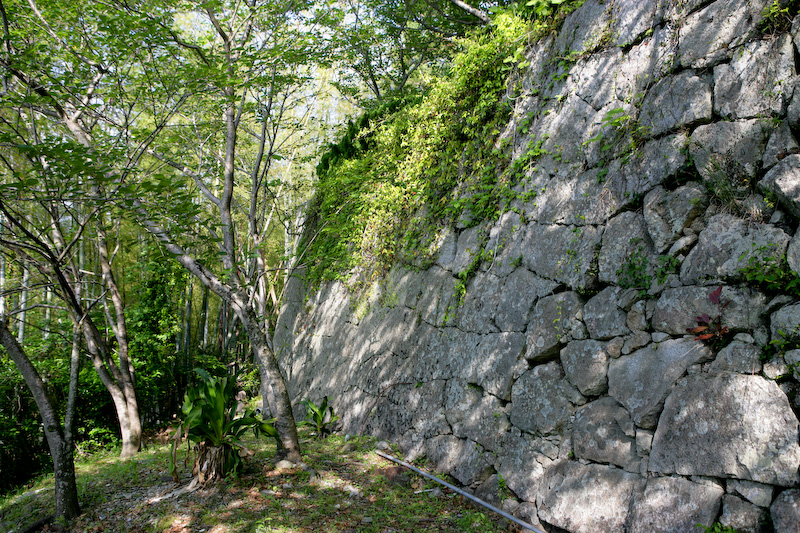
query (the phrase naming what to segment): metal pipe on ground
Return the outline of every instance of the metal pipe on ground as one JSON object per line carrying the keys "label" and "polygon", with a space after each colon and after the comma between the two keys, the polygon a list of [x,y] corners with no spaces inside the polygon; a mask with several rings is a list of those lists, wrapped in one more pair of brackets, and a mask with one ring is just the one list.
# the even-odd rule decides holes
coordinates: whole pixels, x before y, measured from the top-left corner
{"label": "metal pipe on ground", "polygon": [[442,485],[486,508],[523,527],[531,531],[538,533],[546,533],[546,532],[509,514],[502,510],[458,488],[399,459],[380,451],[376,450],[376,454],[386,459],[401,465],[421,475],[426,478]]}

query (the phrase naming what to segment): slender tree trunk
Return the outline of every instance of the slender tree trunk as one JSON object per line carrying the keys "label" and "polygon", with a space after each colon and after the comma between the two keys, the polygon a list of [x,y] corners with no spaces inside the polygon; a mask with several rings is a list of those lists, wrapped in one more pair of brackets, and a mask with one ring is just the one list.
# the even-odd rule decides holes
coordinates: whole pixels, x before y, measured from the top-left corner
{"label": "slender tree trunk", "polygon": [[23,264],[23,272],[22,285],[19,300],[19,306],[21,310],[18,316],[18,322],[17,341],[20,345],[24,344],[25,336],[25,325],[27,318],[28,294],[28,289],[30,282],[30,270],[27,264]]}
{"label": "slender tree trunk", "polygon": [[77,487],[75,477],[72,442],[67,439],[60,423],[56,409],[46,391],[44,383],[20,345],[8,329],[4,318],[0,316],[0,344],[2,344],[22,375],[34,398],[42,418],[44,431],[48,444],[53,462],[55,481],[55,517],[57,527],[66,529],[69,522],[80,514]]}
{"label": "slender tree trunk", "polygon": [[202,333],[201,348],[206,349],[208,344],[209,324],[209,292],[208,288],[204,286],[203,291],[201,311],[201,329]]}

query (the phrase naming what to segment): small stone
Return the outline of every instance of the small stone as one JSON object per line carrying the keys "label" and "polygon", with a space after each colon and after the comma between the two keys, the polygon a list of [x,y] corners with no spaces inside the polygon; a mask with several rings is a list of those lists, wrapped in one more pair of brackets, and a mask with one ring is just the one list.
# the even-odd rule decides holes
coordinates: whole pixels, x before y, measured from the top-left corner
{"label": "small stone", "polygon": [[275,464],[275,469],[281,470],[284,469],[291,469],[295,468],[295,464],[290,461],[284,459]]}
{"label": "small stone", "polygon": [[376,443],[375,448],[379,450],[384,451],[389,450],[390,446],[388,442],[382,440]]}
{"label": "small stone", "polygon": [[656,343],[662,342],[668,340],[670,337],[670,335],[666,333],[660,332],[655,332],[651,334],[652,341]]}
{"label": "small stone", "polygon": [[443,492],[440,488],[435,488],[428,494],[430,498],[439,498],[443,496]]}
{"label": "small stone", "polygon": [[270,489],[266,489],[261,491],[260,491],[263,496],[272,496],[276,495],[276,492]]}
{"label": "small stone", "polygon": [[769,379],[776,380],[788,373],[788,368],[786,363],[782,357],[778,356],[763,365],[763,375]]}
{"label": "small stone", "polygon": [[649,454],[652,446],[653,435],[653,431],[638,429],[636,431],[636,444],[638,453],[641,457]]}
{"label": "small stone", "polygon": [[651,337],[647,332],[639,331],[627,337],[622,349],[622,354],[627,355],[638,349],[643,347],[650,343]]}
{"label": "small stone", "polygon": [[349,494],[348,495],[352,500],[361,496],[361,494],[360,490],[355,487],[351,485],[347,485],[342,489]]}
{"label": "small stone", "polygon": [[293,488],[293,485],[290,483],[286,483],[281,485],[281,488],[285,490],[288,490]]}
{"label": "small stone", "polygon": [[785,491],[778,496],[770,508],[770,512],[775,530],[777,532],[796,532],[800,523],[800,490],[795,489]]}
{"label": "small stone", "polygon": [[367,525],[365,524],[370,524],[373,522],[373,518],[369,517],[364,517],[363,519],[362,517],[361,524]]}
{"label": "small stone", "polygon": [[623,347],[624,343],[624,339],[621,337],[617,337],[608,342],[606,346],[606,350],[609,355],[613,358],[617,358],[621,356],[621,351]]}
{"label": "small stone", "polygon": [[729,480],[727,484],[728,492],[737,494],[754,504],[761,507],[767,507],[771,504],[773,497],[773,486],[746,480]]}

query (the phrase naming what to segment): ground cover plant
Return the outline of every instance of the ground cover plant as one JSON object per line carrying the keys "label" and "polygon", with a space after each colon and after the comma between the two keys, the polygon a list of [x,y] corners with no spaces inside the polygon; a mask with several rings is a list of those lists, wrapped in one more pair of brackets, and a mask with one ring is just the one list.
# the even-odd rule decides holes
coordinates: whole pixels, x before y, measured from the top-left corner
{"label": "ground cover plant", "polygon": [[[270,532],[354,532],[375,533],[433,531],[486,532],[514,531],[511,524],[449,491],[432,492],[440,486],[375,455],[375,439],[364,437],[345,438],[339,434],[320,440],[304,428],[301,432],[305,468],[274,469],[275,443],[266,439],[247,441],[248,447],[256,452],[243,468],[239,477],[229,477],[219,483],[179,497],[154,501],[176,487],[168,472],[169,445],[150,442],[145,450],[130,460],[120,460],[112,450],[79,459],[76,466],[83,513],[71,527],[72,532],[205,532],[209,533]],[[52,512],[52,474],[0,501],[0,531],[15,531]],[[188,483],[188,472],[182,481]]]}

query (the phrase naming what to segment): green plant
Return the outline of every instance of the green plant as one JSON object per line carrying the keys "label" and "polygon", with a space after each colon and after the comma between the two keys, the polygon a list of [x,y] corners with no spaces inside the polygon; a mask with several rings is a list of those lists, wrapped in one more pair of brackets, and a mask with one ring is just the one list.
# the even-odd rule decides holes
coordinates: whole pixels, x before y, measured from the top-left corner
{"label": "green plant", "polygon": [[758,26],[761,32],[767,34],[776,34],[787,30],[791,27],[793,18],[797,14],[800,3],[796,0],[784,1],[786,0],[773,0],[771,4],[766,5],[762,11],[762,18]]}
{"label": "green plant", "polygon": [[749,253],[743,253],[740,257],[741,261],[747,258],[747,265],[739,270],[748,282],[755,285],[768,292],[788,294],[793,297],[800,297],[800,276],[790,270],[786,258],[786,254],[780,255],[775,253],[777,246],[774,242],[758,247],[754,244],[752,249]]}
{"label": "green plant", "polygon": [[644,249],[641,238],[634,238],[629,242],[634,245],[639,244],[636,248],[632,250],[621,267],[616,272],[618,279],[618,285],[623,288],[635,288],[640,290],[644,296],[652,281],[652,277],[648,272],[649,261]]}
{"label": "green plant", "polygon": [[601,143],[601,152],[607,152],[613,149],[612,156],[619,152],[626,162],[635,151],[641,146],[648,132],[649,128],[638,123],[631,114],[627,113],[621,106],[610,110],[604,116],[600,124],[600,130],[596,135],[584,142],[582,146],[587,146],[593,143]]}
{"label": "green plant", "polygon": [[696,524],[696,527],[703,529],[704,533],[737,533],[736,529],[730,526],[725,526],[718,522],[716,522],[710,526],[705,526],[701,524]]}
{"label": "green plant", "polygon": [[724,342],[729,332],[728,327],[723,324],[723,313],[725,308],[730,304],[730,300],[723,302],[721,298],[722,284],[715,290],[709,294],[709,300],[717,307],[717,313],[714,318],[705,313],[693,319],[699,324],[692,328],[687,328],[687,332],[696,335],[695,340],[699,340],[711,345],[714,349],[718,349]]}
{"label": "green plant", "polygon": [[665,255],[661,255],[657,257],[656,278],[659,284],[663,284],[666,280],[668,276],[677,272],[680,265],[680,261],[677,257]]}
{"label": "green plant", "polygon": [[324,438],[332,433],[334,425],[339,419],[335,414],[332,406],[328,405],[328,398],[326,395],[319,406],[314,403],[309,399],[306,399],[301,402],[306,408],[306,419],[298,424],[300,426],[310,426],[315,430],[318,438]]}
{"label": "green plant", "polygon": [[176,462],[177,451],[184,440],[195,445],[196,457],[192,472],[201,483],[216,480],[228,474],[236,474],[242,464],[242,455],[251,455],[240,439],[248,430],[252,430],[256,437],[267,435],[274,438],[279,445],[278,434],[271,422],[259,420],[252,410],[246,410],[241,416],[237,416],[237,403],[234,393],[235,377],[213,377],[204,370],[196,367],[195,371],[202,381],[187,391],[182,407],[183,419],[174,432],[169,469],[176,482],[178,481]]}

